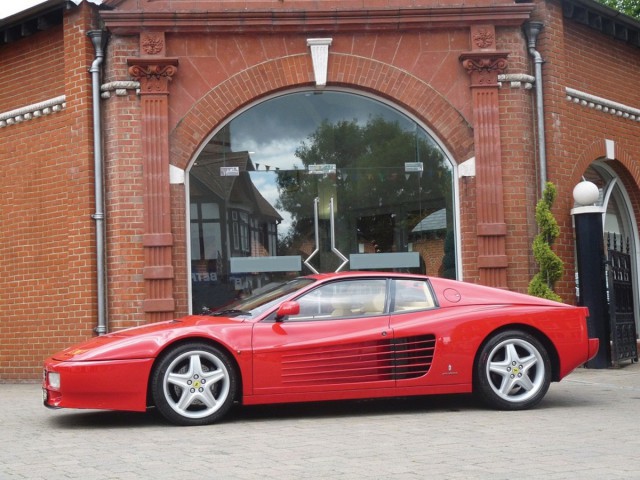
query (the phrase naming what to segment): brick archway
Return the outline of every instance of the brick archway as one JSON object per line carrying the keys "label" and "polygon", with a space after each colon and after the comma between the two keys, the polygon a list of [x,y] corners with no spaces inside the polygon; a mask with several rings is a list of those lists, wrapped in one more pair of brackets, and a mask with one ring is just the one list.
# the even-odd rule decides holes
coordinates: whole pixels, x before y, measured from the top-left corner
{"label": "brick archway", "polygon": [[[629,195],[633,212],[637,220],[640,220],[640,166],[632,157],[624,146],[616,142],[615,145],[613,158],[609,158],[610,166],[616,173],[624,185]],[[599,159],[607,159],[608,154],[605,139],[597,139],[583,149],[582,153],[574,164],[567,185],[571,189],[581,181],[584,173],[591,164]],[[567,195],[565,200],[559,207],[568,212],[573,203],[573,199],[571,195]]]}
{"label": "brick archway", "polygon": [[[313,67],[310,55],[300,54],[274,59],[252,67],[229,78],[215,87],[194,104],[169,135],[170,163],[185,171],[198,150],[215,129],[241,108],[259,99],[278,92],[303,87],[313,88]],[[403,108],[429,127],[433,133],[445,146],[452,156],[452,161],[462,161],[473,155],[474,141],[473,130],[467,120],[430,85],[400,69],[371,59],[341,54],[331,54],[329,60],[328,85],[341,87],[368,92]],[[175,239],[173,262],[175,275],[176,310],[187,313],[189,306],[188,284],[186,262],[186,220],[184,208],[185,185],[173,185],[171,189],[172,219],[172,232]]]}
{"label": "brick archway", "polygon": [[[584,149],[582,153],[574,165],[570,178],[571,185],[575,185],[580,181],[584,171],[588,168],[591,163],[598,159],[607,158],[607,150],[605,140],[599,139],[594,141]],[[632,157],[624,146],[616,142],[614,150],[614,158],[609,159],[618,162],[633,180],[637,190],[640,185],[640,166]]]}
{"label": "brick archway", "polygon": [[[614,170],[625,187],[630,199],[632,213],[635,217],[638,224],[640,224],[640,166],[632,157],[624,146],[617,142],[615,144],[613,158],[609,159],[610,163],[610,167]],[[606,144],[604,139],[599,139],[594,141],[584,149],[581,155],[575,163],[569,179],[569,186],[571,188],[581,181],[583,175],[586,170],[595,160],[607,158],[608,154]],[[567,204],[562,206],[567,211],[571,208],[572,198],[569,194]]]}
{"label": "brick archway", "polygon": [[[621,254],[627,254],[632,262],[630,280],[633,286],[632,290],[635,304],[637,304],[638,298],[637,288],[638,282],[638,259],[636,255],[638,240],[638,225],[640,225],[640,169],[625,147],[616,142],[608,146],[604,139],[599,139],[594,141],[583,150],[571,173],[569,187],[572,188],[580,182],[588,168],[597,165],[598,175],[604,176],[607,182],[607,190],[609,186],[609,180],[615,178],[617,185],[611,190],[610,194],[617,190],[618,208],[614,209],[615,215],[622,215],[618,219],[621,226],[620,235],[617,248],[615,234],[612,242],[614,250],[620,249]],[[567,211],[573,204],[573,195],[567,195],[565,207]],[[607,241],[612,239],[605,228],[605,248],[608,249]],[[610,201],[614,201],[615,195],[611,195]],[[603,207],[608,208],[606,203]],[[605,198],[609,197],[608,193]]]}
{"label": "brick archway", "polygon": [[[454,161],[465,159],[473,153],[473,130],[464,117],[434,89],[422,80],[390,65],[370,59],[342,54],[330,54],[327,85],[352,88],[371,93],[391,101],[417,116],[424,123],[430,127],[437,138],[443,142],[452,155]],[[257,99],[276,92],[298,87],[313,87],[313,69],[310,56],[305,54],[278,58],[249,68],[221,83],[200,99],[180,121],[170,135],[171,164],[185,170],[200,145],[218,125],[241,107]]]}

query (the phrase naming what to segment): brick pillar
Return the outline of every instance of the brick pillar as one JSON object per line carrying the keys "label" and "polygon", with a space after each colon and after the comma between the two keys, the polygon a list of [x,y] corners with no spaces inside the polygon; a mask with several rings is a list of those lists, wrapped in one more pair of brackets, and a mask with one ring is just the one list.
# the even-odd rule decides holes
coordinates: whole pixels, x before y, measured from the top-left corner
{"label": "brick pillar", "polygon": [[[174,275],[172,261],[173,236],[171,232],[168,127],[168,109],[169,83],[177,71],[177,59],[151,55],[143,58],[128,59],[129,72],[132,77],[140,82],[140,89],[142,112],[142,137],[144,192],[144,229],[143,245],[145,253],[144,260],[145,299],[143,307],[149,321],[160,321],[173,318],[175,314],[175,300],[173,294],[173,281]],[[159,33],[155,40],[149,44],[149,38],[141,39],[142,51],[146,53],[163,53],[165,49],[158,50],[158,44],[164,44],[164,36]]]}
{"label": "brick pillar", "polygon": [[472,51],[459,56],[463,66],[470,74],[473,104],[474,137],[476,165],[476,199],[479,279],[481,284],[507,289],[507,268],[508,262],[505,245],[507,231],[504,215],[500,125],[497,76],[506,70],[508,52],[495,51],[495,28],[491,25],[471,27]]}

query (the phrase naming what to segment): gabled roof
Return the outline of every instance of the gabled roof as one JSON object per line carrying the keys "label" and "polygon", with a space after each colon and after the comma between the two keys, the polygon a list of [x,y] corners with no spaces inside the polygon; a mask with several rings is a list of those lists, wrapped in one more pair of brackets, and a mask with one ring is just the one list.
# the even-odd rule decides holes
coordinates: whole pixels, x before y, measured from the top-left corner
{"label": "gabled roof", "polygon": [[251,181],[249,175],[227,176],[221,176],[219,167],[237,167],[239,172],[247,172],[256,170],[247,152],[225,152],[223,156],[219,154],[210,154],[215,149],[210,147],[208,152],[206,148],[191,169],[191,173],[207,188],[218,197],[226,202],[231,201],[235,203],[243,203],[252,206],[252,213],[282,221],[282,217],[262,195]]}
{"label": "gabled roof", "polygon": [[441,230],[445,230],[447,228],[446,217],[446,209],[443,208],[432,213],[424,218],[412,229],[412,233],[432,232]]}

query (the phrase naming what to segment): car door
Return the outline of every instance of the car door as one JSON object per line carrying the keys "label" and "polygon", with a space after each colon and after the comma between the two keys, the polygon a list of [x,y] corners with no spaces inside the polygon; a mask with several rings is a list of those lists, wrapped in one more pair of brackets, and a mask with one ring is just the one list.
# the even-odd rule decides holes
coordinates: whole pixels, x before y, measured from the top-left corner
{"label": "car door", "polygon": [[256,324],[253,331],[253,351],[254,367],[253,390],[255,395],[268,394],[306,393],[375,388],[392,388],[394,384],[393,373],[392,337],[387,310],[387,280],[383,278],[359,278],[326,283],[294,299],[300,304],[300,314],[279,321],[269,318]]}
{"label": "car door", "polygon": [[[436,359],[436,339],[439,313],[433,292],[428,281],[422,278],[395,278],[390,285],[390,326],[393,330],[394,340],[395,366],[396,381],[398,388],[432,384],[429,374]],[[440,382],[441,378],[437,378],[435,382]]]}

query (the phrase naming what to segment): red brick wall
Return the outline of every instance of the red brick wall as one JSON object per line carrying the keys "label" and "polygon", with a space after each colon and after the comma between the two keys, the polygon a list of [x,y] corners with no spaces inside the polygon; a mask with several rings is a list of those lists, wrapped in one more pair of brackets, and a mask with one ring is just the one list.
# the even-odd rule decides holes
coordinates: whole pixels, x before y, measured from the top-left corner
{"label": "red brick wall", "polygon": [[427,275],[436,276],[442,276],[444,251],[445,241],[443,236],[438,237],[434,236],[429,238],[416,240],[413,244],[413,250],[419,253],[425,265]]}
{"label": "red brick wall", "polygon": [[90,79],[87,71],[91,61],[91,43],[84,35],[89,23],[89,8],[69,10],[63,26],[0,47],[0,109],[4,112],[66,94],[66,107],[61,111],[0,129],[0,170],[4,173],[0,188],[0,344],[0,380],[22,381],[36,379],[40,376],[42,360],[54,351],[91,335],[95,316],[92,220],[92,171],[90,107]]}
{"label": "red brick wall", "polygon": [[[246,104],[275,91],[313,84],[313,72],[305,36],[244,37],[240,40],[216,35],[194,34],[167,35],[167,57],[179,57],[178,72],[171,81],[169,98],[171,163],[185,170],[200,145],[227,117]],[[452,30],[425,34],[349,34],[333,36],[329,66],[329,81],[342,86],[367,91],[391,100],[415,114],[444,142],[456,161],[463,161],[472,156],[472,132],[463,113],[470,114],[469,81],[458,60],[459,53],[468,48],[468,33]],[[109,265],[110,327],[114,329],[146,321],[141,306],[145,291],[141,274],[144,258],[141,237],[143,231],[141,149],[139,138],[139,99],[131,95],[125,97],[113,97],[105,101],[106,151],[108,173]],[[185,188],[175,184],[172,188],[172,231],[174,235],[173,259],[175,272],[174,287],[178,314],[187,313],[189,304],[186,253]],[[137,37],[114,37],[110,44],[106,81],[128,79],[125,59],[139,57]],[[411,69],[430,80],[432,85],[407,73]],[[451,103],[442,100],[447,93],[453,95]],[[388,45],[397,45],[393,52],[389,53]]]}
{"label": "red brick wall", "polygon": [[[510,289],[522,292],[527,291],[529,281],[535,273],[535,266],[532,255],[531,240],[536,233],[535,212],[539,179],[536,167],[537,151],[536,147],[534,93],[523,85],[512,87],[509,82],[503,82],[499,97],[501,125],[502,168],[504,191],[504,203],[505,221],[508,231],[506,250],[508,258],[507,282]],[[529,55],[526,49],[526,39],[521,29],[515,28],[500,32],[498,49],[511,52],[508,58],[509,65],[507,73],[530,74],[529,65]]]}
{"label": "red brick wall", "polygon": [[[144,228],[142,162],[141,145],[140,102],[135,89],[128,89],[125,96],[118,96],[113,91],[111,97],[102,101],[104,132],[105,184],[106,194],[105,199],[107,240],[108,304],[108,327],[110,331],[143,323],[145,319],[141,312],[145,293],[143,277],[144,260],[142,248]],[[130,80],[127,71],[126,59],[137,55],[137,42],[132,42],[130,37],[112,37],[108,43],[105,67],[105,83],[120,80]]]}
{"label": "red brick wall", "polygon": [[[275,91],[312,84],[314,76],[304,35],[279,35],[234,37],[200,33],[166,33],[166,56],[179,58],[178,73],[174,76],[170,89],[171,162],[180,168],[186,169],[201,143],[233,113],[247,104]],[[443,141],[457,163],[473,157],[471,97],[468,78],[459,61],[459,54],[470,49],[468,29],[450,29],[424,32],[384,32],[332,34],[329,65],[329,83],[368,92],[386,98],[413,113]],[[533,215],[538,186],[532,91],[504,87],[500,92],[501,121],[504,165],[505,215],[509,231],[506,250],[510,258],[508,276],[509,288],[526,292],[529,280],[535,271],[530,246],[536,227]],[[465,280],[477,281],[475,230],[475,178],[464,178],[459,182],[463,267]],[[185,255],[181,255],[186,241],[184,219],[184,188],[175,185],[172,191],[174,246],[175,289],[179,313],[184,313],[188,307]],[[498,49],[510,51],[509,73],[529,73],[529,58],[521,28],[498,28]],[[136,56],[137,37],[120,37],[119,47],[127,41],[132,58]],[[131,317],[139,316],[139,305],[128,303]],[[124,57],[119,64],[114,61],[111,68],[123,70]],[[136,259],[141,260],[142,251],[139,247]]]}
{"label": "red brick wall", "polygon": [[[239,108],[268,94],[288,88],[312,85],[314,75],[305,35],[259,37],[247,35],[240,40],[213,35],[197,34],[167,35],[167,56],[181,59],[170,89],[170,126],[172,132],[172,163],[184,169],[200,142],[227,117]],[[348,34],[332,35],[328,77],[331,84],[364,90],[391,100],[419,116],[445,143],[457,160],[465,160],[472,155],[472,135],[469,127],[470,105],[469,81],[458,60],[459,53],[469,48],[468,30],[452,30],[444,32],[412,33]],[[388,45],[395,45],[390,53]]]}
{"label": "red brick wall", "polygon": [[[0,129],[0,167],[5,174],[0,187],[0,380],[38,379],[41,359],[61,347],[92,335],[96,322],[93,180],[90,67],[94,51],[86,36],[94,7],[85,2],[67,12],[64,26],[0,48],[0,112],[65,94],[68,102],[63,112]],[[546,61],[544,67],[548,178],[558,185],[559,198],[554,208],[563,232],[555,247],[566,263],[566,274],[557,287],[565,300],[573,301],[573,234],[570,215],[572,189],[589,163],[604,155],[604,139],[616,140],[618,156],[611,166],[619,172],[638,212],[640,203],[637,186],[640,182],[638,122],[617,118],[566,101],[565,88],[570,87],[636,107],[640,104],[640,93],[634,84],[640,73],[638,49],[563,20],[559,2],[539,0],[532,16],[546,23],[538,47]],[[186,170],[203,141],[238,110],[275,92],[313,84],[313,71],[305,34],[282,33],[229,35],[166,32],[166,56],[179,58],[178,70],[169,88],[170,162]],[[474,156],[472,103],[469,78],[460,63],[460,54],[471,49],[468,27],[426,31],[334,32],[329,57],[328,84],[369,93],[404,108],[432,130],[459,164]],[[106,191],[108,321],[110,330],[144,323],[145,280],[142,149],[140,97],[131,89],[102,101]],[[533,91],[503,85],[499,93],[505,221],[507,225],[508,287],[523,292],[536,269],[531,253],[531,242],[536,231],[534,210],[539,184]],[[174,283],[177,316],[188,312],[185,186],[171,185]],[[467,176],[458,181],[464,280],[477,281],[476,178]],[[126,60],[141,56],[137,35],[113,35],[108,43],[103,82],[130,80]],[[497,49],[510,52],[508,73],[533,73],[532,65],[520,27],[497,27]],[[251,2],[251,8],[282,8],[280,1]],[[330,2],[301,2],[308,9],[326,7]],[[158,0],[147,8],[161,8],[171,4]],[[127,9],[137,3],[124,1],[117,8]],[[225,2],[225,8],[242,5],[247,2]],[[371,3],[371,7],[391,4],[388,0]],[[356,2],[340,0],[340,7]]]}
{"label": "red brick wall", "polygon": [[594,29],[568,21],[563,23],[561,5],[557,2],[539,2],[534,16],[545,23],[540,39],[539,48],[545,61],[543,68],[545,95],[548,177],[558,187],[558,197],[554,210],[562,232],[553,249],[565,260],[565,275],[557,285],[558,292],[566,302],[575,302],[574,238],[570,211],[573,206],[572,192],[587,167],[593,162],[605,156],[605,138],[616,142],[616,161],[609,162],[621,175],[634,204],[634,212],[638,213],[637,195],[640,182],[640,123],[566,101],[566,87],[637,108],[640,103],[640,91],[637,87],[637,79],[640,74],[640,52],[638,48],[599,33]]}

